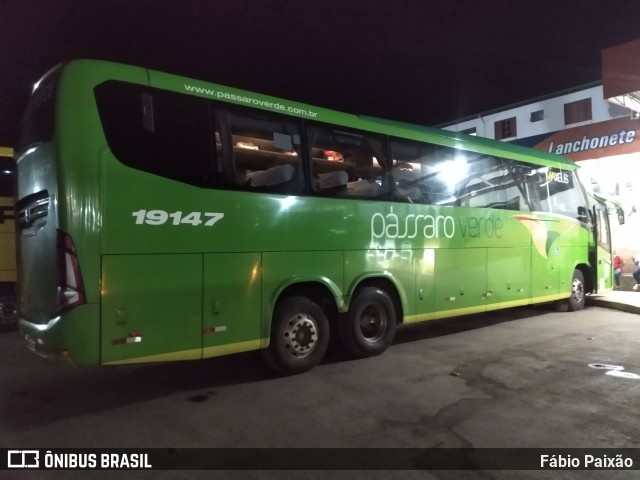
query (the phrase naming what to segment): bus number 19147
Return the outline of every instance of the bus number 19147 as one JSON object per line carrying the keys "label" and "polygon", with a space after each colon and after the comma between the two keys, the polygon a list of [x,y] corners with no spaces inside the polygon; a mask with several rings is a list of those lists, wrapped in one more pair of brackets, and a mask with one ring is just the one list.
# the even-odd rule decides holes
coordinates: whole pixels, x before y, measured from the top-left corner
{"label": "bus number 19147", "polygon": [[163,225],[168,223],[175,226],[184,225],[198,226],[202,225],[206,227],[210,227],[214,225],[224,217],[224,213],[214,212],[195,212],[183,213],[182,211],[170,212],[154,209],[156,210],[139,210],[131,213],[134,218],[137,225],[146,224],[156,226]]}

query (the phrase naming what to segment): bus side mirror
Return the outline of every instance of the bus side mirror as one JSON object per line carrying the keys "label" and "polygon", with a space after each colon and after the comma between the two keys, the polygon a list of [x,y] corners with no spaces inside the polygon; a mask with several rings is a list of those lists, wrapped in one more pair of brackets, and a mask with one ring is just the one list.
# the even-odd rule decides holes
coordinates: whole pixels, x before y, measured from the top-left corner
{"label": "bus side mirror", "polygon": [[617,211],[619,225],[623,225],[625,222],[625,217],[624,210],[618,206]]}
{"label": "bus side mirror", "polygon": [[588,217],[587,210],[584,206],[579,206],[577,211],[578,215],[578,220],[585,223],[588,223],[589,218]]}

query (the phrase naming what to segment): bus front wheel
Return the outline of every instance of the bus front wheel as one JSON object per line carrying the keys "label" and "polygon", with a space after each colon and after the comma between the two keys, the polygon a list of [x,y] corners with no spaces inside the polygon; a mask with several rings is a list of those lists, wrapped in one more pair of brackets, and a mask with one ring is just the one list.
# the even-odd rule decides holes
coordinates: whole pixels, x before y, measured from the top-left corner
{"label": "bus front wheel", "polygon": [[356,292],[349,308],[348,317],[339,322],[339,333],[341,342],[349,353],[356,357],[368,357],[381,354],[390,346],[394,339],[397,325],[397,317],[395,307],[389,295],[379,287],[364,287]]}
{"label": "bus front wheel", "polygon": [[576,311],[584,309],[586,301],[585,290],[584,275],[580,270],[576,269],[573,273],[572,281],[571,286],[571,294],[568,300],[567,304],[570,311]]}
{"label": "bus front wheel", "polygon": [[267,362],[274,368],[284,374],[291,375],[305,372],[316,366],[323,358],[329,342],[329,323],[326,315],[317,303],[306,297],[297,296],[281,300],[276,306],[273,317],[270,342],[269,348],[264,352]]}

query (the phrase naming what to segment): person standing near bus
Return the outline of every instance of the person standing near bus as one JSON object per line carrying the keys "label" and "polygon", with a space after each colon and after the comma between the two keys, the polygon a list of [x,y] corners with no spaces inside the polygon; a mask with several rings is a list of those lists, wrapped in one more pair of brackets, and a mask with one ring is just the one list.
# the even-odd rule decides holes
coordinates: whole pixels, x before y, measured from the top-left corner
{"label": "person standing near bus", "polygon": [[632,257],[633,263],[634,261],[635,268],[633,272],[633,277],[635,281],[635,284],[633,288],[634,291],[639,291],[640,289],[640,258],[636,258]]}
{"label": "person standing near bus", "polygon": [[620,289],[621,270],[623,263],[624,265],[624,260],[614,251],[613,265],[614,269],[615,291]]}

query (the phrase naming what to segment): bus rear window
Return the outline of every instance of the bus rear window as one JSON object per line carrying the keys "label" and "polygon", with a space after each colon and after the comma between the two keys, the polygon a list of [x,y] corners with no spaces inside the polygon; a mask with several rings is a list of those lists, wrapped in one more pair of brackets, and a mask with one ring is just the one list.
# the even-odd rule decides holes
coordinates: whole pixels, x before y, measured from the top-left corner
{"label": "bus rear window", "polygon": [[26,111],[22,120],[18,151],[23,152],[33,145],[51,140],[54,130],[54,109],[56,89],[59,70],[49,73],[40,81],[29,102]]}

